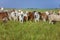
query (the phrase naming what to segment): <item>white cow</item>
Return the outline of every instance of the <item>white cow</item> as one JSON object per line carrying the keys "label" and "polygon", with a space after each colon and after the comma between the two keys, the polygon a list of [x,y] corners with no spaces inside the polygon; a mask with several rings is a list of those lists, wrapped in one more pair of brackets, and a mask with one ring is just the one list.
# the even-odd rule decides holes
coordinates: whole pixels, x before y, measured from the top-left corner
{"label": "white cow", "polygon": [[9,19],[11,20],[15,20],[14,21],[18,20],[18,14],[16,13],[19,13],[15,10],[16,11],[12,11],[9,15]]}
{"label": "white cow", "polygon": [[54,14],[52,14],[48,16],[49,21],[49,25],[51,22],[52,24],[57,21],[60,21],[60,15]]}
{"label": "white cow", "polygon": [[19,15],[19,20],[22,24],[24,20],[24,15],[23,11],[22,11],[18,13]]}
{"label": "white cow", "polygon": [[35,11],[34,15],[34,19],[36,23],[38,21],[39,23],[40,16],[37,11],[36,13]]}

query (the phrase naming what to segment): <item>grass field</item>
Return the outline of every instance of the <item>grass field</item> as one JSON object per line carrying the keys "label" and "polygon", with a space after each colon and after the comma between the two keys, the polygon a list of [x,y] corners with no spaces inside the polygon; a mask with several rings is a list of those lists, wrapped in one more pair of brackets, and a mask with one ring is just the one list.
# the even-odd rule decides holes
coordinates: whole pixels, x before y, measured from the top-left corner
{"label": "grass field", "polygon": [[34,23],[36,22],[27,22],[23,23],[23,24],[19,22],[10,21],[6,23],[2,23],[1,21],[0,26],[0,40],[60,40],[60,22],[58,22],[55,24],[48,24],[48,22],[41,22],[43,21],[38,22]]}
{"label": "grass field", "polygon": [[23,24],[17,21],[16,22],[12,21],[7,21],[9,22],[5,23],[0,22],[0,40],[60,40],[60,22],[58,22],[55,24],[50,24],[47,22],[39,21],[41,22],[35,22],[37,23],[28,21],[23,23]]}

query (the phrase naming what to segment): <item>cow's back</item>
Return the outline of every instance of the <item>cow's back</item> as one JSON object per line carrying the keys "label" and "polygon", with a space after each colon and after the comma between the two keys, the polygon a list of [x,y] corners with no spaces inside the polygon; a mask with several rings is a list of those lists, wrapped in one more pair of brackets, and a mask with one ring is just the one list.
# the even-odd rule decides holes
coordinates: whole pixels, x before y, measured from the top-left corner
{"label": "cow's back", "polygon": [[6,12],[0,12],[0,20],[3,20],[3,18],[8,18],[8,13]]}

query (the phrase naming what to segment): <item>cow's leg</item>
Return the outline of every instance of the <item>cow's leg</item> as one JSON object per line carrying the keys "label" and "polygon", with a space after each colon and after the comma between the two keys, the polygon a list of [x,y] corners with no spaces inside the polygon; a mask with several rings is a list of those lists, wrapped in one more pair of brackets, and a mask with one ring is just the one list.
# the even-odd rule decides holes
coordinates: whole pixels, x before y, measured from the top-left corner
{"label": "cow's leg", "polygon": [[51,20],[50,19],[49,24],[53,24],[55,23]]}
{"label": "cow's leg", "polygon": [[19,18],[20,23],[23,23],[23,18]]}
{"label": "cow's leg", "polygon": [[23,23],[23,20],[20,20],[21,23]]}
{"label": "cow's leg", "polygon": [[35,18],[35,22],[39,22],[39,21],[38,17],[36,20]]}
{"label": "cow's leg", "polygon": [[13,20],[16,21],[19,19],[17,17],[13,17]]}
{"label": "cow's leg", "polygon": [[49,24],[53,23],[51,22],[53,21],[49,20]]}
{"label": "cow's leg", "polygon": [[5,18],[4,16],[3,21],[5,24],[8,20],[8,18],[6,17]]}
{"label": "cow's leg", "polygon": [[11,16],[10,18],[9,16],[9,20],[12,20]]}
{"label": "cow's leg", "polygon": [[54,24],[54,22],[50,22],[53,24]]}
{"label": "cow's leg", "polygon": [[36,18],[35,21],[36,23]]}
{"label": "cow's leg", "polygon": [[57,22],[54,20],[53,19],[52,24],[55,24]]}
{"label": "cow's leg", "polygon": [[16,18],[14,16],[14,21],[16,21]]}
{"label": "cow's leg", "polygon": [[28,17],[26,15],[25,20],[26,21],[28,21]]}
{"label": "cow's leg", "polygon": [[39,23],[39,18],[38,21]]}
{"label": "cow's leg", "polygon": [[15,20],[18,21],[18,17],[17,16]]}
{"label": "cow's leg", "polygon": [[43,21],[46,22],[46,20],[47,19],[43,18]]}

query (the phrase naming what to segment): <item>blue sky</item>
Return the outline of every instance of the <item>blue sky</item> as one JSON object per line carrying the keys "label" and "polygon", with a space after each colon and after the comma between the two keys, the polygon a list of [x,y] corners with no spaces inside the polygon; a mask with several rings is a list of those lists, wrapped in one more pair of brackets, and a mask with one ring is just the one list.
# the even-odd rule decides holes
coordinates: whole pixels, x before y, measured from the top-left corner
{"label": "blue sky", "polygon": [[11,8],[59,8],[60,0],[0,0],[0,7]]}

